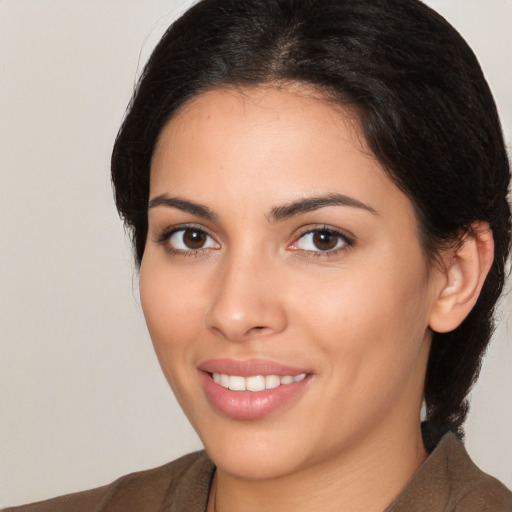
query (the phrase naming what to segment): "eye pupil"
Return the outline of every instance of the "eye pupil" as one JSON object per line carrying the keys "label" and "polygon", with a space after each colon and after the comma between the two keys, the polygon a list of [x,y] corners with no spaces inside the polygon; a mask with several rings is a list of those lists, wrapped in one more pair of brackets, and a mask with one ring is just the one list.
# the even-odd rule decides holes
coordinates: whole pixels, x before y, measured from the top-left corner
{"label": "eye pupil", "polygon": [[317,249],[325,251],[333,249],[336,245],[338,240],[338,236],[334,234],[327,231],[317,231],[313,236],[313,242]]}
{"label": "eye pupil", "polygon": [[190,249],[199,249],[203,247],[206,241],[206,233],[198,230],[186,229],[183,235],[183,243]]}

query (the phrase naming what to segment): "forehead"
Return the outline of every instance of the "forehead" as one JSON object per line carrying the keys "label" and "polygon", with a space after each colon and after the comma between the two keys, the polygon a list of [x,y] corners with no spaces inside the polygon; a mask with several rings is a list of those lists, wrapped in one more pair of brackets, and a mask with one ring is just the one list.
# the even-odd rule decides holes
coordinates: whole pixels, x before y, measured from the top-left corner
{"label": "forehead", "polygon": [[[207,108],[213,114],[216,106],[222,112],[234,112],[241,108],[248,115],[254,115],[258,108],[267,115],[274,113],[277,119],[280,115],[280,111],[290,107],[300,115],[311,115],[318,119],[323,118],[324,123],[328,118],[332,122],[349,121],[357,128],[359,121],[354,108],[347,105],[346,107],[336,102],[328,93],[307,84],[294,82],[280,84],[280,83],[247,87],[241,86],[229,86],[210,89],[193,97],[182,105],[173,116],[171,121],[187,115],[190,119],[192,115],[200,115],[201,110]],[[249,105],[252,109],[246,109]],[[267,116],[266,121],[270,120]]]}
{"label": "forehead", "polygon": [[267,199],[277,203],[306,195],[336,192],[355,196],[363,202],[372,201],[378,210],[382,202],[410,202],[389,178],[366,145],[355,114],[323,99],[312,89],[302,86],[287,88],[219,89],[209,91],[194,98],[171,119],[164,128],[157,143],[152,161],[151,196],[170,192],[191,195],[206,202],[213,200],[211,196],[222,192],[222,198],[235,200],[245,195],[247,200],[258,196],[262,205]]}
{"label": "forehead", "polygon": [[298,117],[308,115],[324,122],[329,121],[334,123],[349,122],[355,129],[359,128],[359,121],[354,108],[349,106],[343,106],[332,99],[328,93],[307,84],[294,82],[280,84],[280,83],[247,87],[241,86],[228,86],[211,89],[194,96],[180,107],[171,120],[175,120],[185,116],[190,119],[194,116],[200,116],[206,112],[210,114],[242,111],[248,116],[254,116],[258,110],[267,123],[272,118],[277,119],[282,118],[282,112],[289,108],[296,112]]}

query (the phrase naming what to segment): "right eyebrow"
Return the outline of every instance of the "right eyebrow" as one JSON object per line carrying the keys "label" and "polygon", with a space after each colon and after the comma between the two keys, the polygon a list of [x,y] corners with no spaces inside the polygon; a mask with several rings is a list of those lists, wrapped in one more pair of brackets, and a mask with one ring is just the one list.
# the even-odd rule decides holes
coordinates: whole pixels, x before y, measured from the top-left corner
{"label": "right eyebrow", "polygon": [[281,206],[274,207],[271,212],[269,218],[271,222],[281,221],[292,217],[298,215],[330,206],[344,206],[356,208],[368,211],[374,215],[378,215],[377,211],[369,205],[367,205],[355,198],[341,194],[336,193],[333,193],[322,196],[317,196],[300,199],[289,204]]}
{"label": "right eyebrow", "polygon": [[177,209],[189,213],[212,220],[218,220],[218,215],[206,206],[195,202],[177,197],[172,197],[165,194],[161,194],[151,199],[148,204],[148,211],[156,207],[163,206]]}

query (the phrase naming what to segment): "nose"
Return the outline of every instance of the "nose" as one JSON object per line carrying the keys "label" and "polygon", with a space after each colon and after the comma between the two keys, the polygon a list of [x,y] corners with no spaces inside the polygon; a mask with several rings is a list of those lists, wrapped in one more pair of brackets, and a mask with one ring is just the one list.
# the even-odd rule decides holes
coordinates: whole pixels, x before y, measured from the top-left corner
{"label": "nose", "polygon": [[216,335],[233,342],[238,342],[282,332],[287,327],[287,318],[283,298],[283,288],[279,283],[278,272],[270,262],[258,257],[241,256],[237,258],[233,257],[229,260],[224,262],[214,277],[215,284],[213,297],[206,315],[206,327]]}

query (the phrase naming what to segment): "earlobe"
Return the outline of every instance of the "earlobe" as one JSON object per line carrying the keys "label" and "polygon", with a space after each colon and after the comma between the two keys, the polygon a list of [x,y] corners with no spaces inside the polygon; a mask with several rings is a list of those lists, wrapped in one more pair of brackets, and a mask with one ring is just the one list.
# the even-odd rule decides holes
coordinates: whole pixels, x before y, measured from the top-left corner
{"label": "earlobe", "polygon": [[494,242],[492,232],[487,222],[475,222],[471,227],[471,231],[464,238],[461,244],[454,249],[447,251],[443,256],[444,267],[441,273],[435,299],[431,313],[429,325],[434,332],[448,332],[457,328],[470,312],[477,300],[493,261],[494,255]]}

